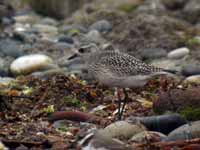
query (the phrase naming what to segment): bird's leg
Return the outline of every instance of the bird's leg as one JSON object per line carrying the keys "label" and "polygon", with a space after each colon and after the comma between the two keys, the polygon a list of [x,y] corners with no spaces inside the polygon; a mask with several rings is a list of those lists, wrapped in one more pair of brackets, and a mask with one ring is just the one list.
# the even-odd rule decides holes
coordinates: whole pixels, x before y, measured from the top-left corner
{"label": "bird's leg", "polygon": [[120,89],[117,88],[116,93],[117,91],[118,103],[118,120],[121,120],[121,94]]}
{"label": "bird's leg", "polygon": [[125,109],[126,104],[128,100],[128,94],[125,88],[123,88],[124,97],[123,102],[124,102],[121,110],[120,115],[122,117],[124,109]]}

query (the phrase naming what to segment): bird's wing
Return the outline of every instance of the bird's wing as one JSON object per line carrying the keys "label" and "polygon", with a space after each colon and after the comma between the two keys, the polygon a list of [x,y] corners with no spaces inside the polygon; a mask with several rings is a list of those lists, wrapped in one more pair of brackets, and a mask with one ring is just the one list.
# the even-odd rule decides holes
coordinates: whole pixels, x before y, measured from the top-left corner
{"label": "bird's wing", "polygon": [[109,57],[102,57],[99,61],[100,63],[105,65],[110,71],[111,72],[117,76],[126,76],[141,75],[145,75],[150,74],[150,73],[159,71],[160,68],[155,67],[150,65],[148,65],[144,63],[138,59],[134,58],[134,57],[129,55],[123,54],[117,55],[119,54],[115,53],[116,54]]}

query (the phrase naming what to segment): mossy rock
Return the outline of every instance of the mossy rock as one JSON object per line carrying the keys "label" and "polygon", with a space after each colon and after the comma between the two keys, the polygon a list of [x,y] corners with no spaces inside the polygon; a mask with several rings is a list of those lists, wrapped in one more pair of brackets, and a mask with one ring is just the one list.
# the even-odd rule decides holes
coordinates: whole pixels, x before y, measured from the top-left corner
{"label": "mossy rock", "polygon": [[200,108],[188,107],[183,108],[180,112],[180,114],[188,120],[191,121],[195,121],[200,120]]}
{"label": "mossy rock", "polygon": [[120,10],[127,13],[134,11],[137,7],[139,5],[134,4],[124,3],[125,4],[121,4],[119,7],[118,5],[118,10]]}

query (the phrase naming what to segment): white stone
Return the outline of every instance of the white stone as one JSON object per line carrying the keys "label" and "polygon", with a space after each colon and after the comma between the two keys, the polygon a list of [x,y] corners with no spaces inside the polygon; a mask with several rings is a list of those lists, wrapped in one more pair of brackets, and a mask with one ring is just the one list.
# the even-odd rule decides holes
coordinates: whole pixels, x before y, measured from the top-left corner
{"label": "white stone", "polygon": [[0,150],[8,150],[7,146],[6,148],[5,146],[0,140]]}
{"label": "white stone", "polygon": [[174,50],[170,52],[169,52],[167,57],[170,59],[178,59],[182,58],[186,56],[190,53],[190,50],[186,47],[182,47],[184,48],[179,48]]}
{"label": "white stone", "polygon": [[20,57],[13,61],[10,67],[11,72],[16,75],[21,74],[26,74],[41,70],[48,67],[51,63],[52,65],[53,60],[49,57],[45,55],[39,54],[30,54],[32,55],[28,55]]}
{"label": "white stone", "polygon": [[195,75],[187,77],[184,81],[185,83],[189,83],[200,84],[200,75]]}

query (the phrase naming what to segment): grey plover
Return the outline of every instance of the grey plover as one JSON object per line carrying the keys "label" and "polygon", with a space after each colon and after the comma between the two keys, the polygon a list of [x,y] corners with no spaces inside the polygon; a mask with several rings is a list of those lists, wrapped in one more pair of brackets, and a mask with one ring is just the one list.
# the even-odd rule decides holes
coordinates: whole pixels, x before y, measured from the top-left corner
{"label": "grey plover", "polygon": [[141,87],[145,85],[149,79],[155,76],[172,73],[174,73],[173,71],[164,69],[147,64],[136,58],[128,54],[120,52],[110,51],[95,51],[97,52],[92,52],[88,54],[83,54],[84,60],[86,61],[86,65],[88,69],[88,73],[95,79],[99,81],[100,83],[111,87],[122,88],[125,95],[124,102],[124,103],[121,111],[121,98],[119,98],[119,111],[118,109],[119,118],[121,118],[123,111],[124,108],[127,101],[128,95],[125,88],[136,88]]}

